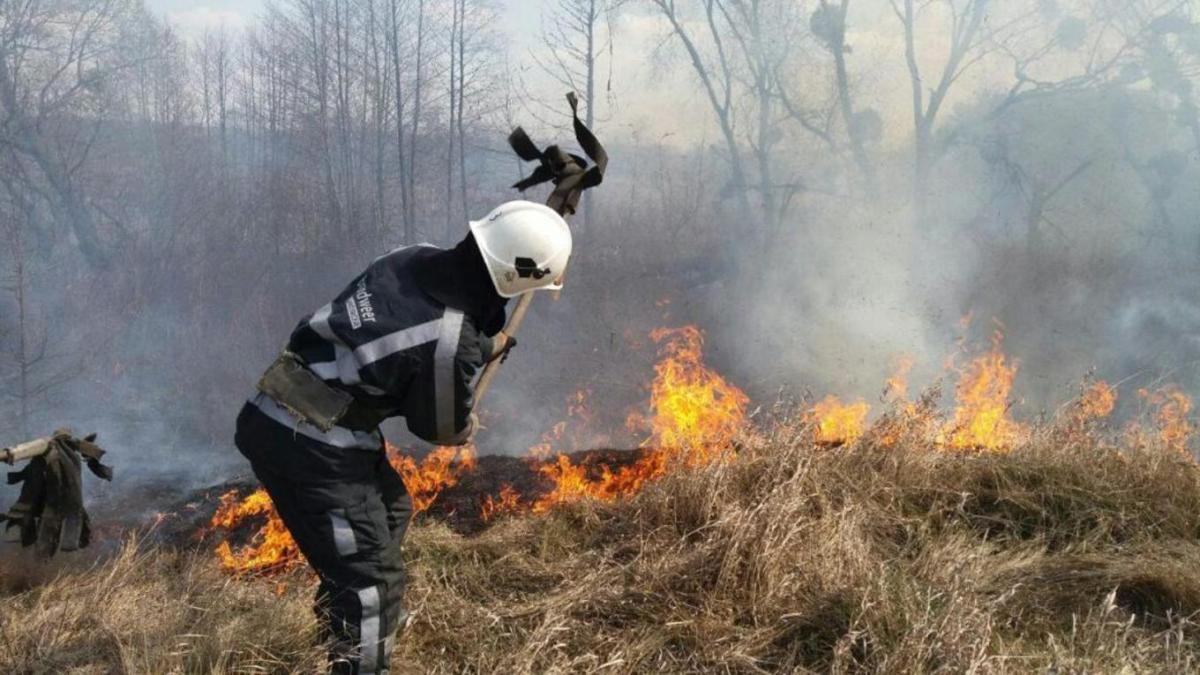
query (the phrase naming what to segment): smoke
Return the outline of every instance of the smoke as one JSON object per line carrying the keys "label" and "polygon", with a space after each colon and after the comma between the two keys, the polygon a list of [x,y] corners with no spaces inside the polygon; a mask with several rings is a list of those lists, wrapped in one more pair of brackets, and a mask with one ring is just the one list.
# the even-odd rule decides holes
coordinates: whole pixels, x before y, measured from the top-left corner
{"label": "smoke", "polygon": [[[875,398],[897,356],[908,353],[917,359],[914,381],[920,386],[943,374],[943,360],[955,352],[960,334],[970,344],[983,345],[995,329],[1004,332],[1004,349],[1020,362],[1018,415],[1029,417],[1065,402],[1088,373],[1120,383],[1126,417],[1136,409],[1136,388],[1170,381],[1196,392],[1199,383],[1200,243],[1195,226],[1200,210],[1194,191],[1155,192],[1129,163],[1150,164],[1192,141],[1185,128],[1164,131],[1152,121],[1152,97],[1141,92],[1099,94],[1088,92],[1023,107],[1002,118],[991,117],[988,99],[960,110],[953,121],[958,138],[933,175],[929,208],[921,222],[915,222],[906,156],[890,156],[880,168],[894,180],[872,201],[827,200],[827,206],[791,220],[786,243],[774,247],[738,280],[737,289],[713,301],[733,315],[721,334],[725,340],[748,345],[743,365],[753,383],[800,384],[800,389]],[[1181,169],[1195,179],[1195,159]],[[973,319],[963,334],[961,317]]]}

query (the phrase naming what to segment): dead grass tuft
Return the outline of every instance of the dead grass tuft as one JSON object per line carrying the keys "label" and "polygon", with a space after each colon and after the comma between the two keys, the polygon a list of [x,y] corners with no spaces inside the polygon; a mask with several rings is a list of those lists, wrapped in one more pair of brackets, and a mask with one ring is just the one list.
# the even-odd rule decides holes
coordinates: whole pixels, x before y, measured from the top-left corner
{"label": "dead grass tuft", "polygon": [[111,557],[84,569],[47,570],[48,579],[38,586],[0,599],[0,671],[8,673],[237,673],[316,672],[325,658],[314,645],[314,630],[303,588],[277,595],[275,584],[237,582],[223,575],[209,556],[164,550],[148,550],[131,538]]}

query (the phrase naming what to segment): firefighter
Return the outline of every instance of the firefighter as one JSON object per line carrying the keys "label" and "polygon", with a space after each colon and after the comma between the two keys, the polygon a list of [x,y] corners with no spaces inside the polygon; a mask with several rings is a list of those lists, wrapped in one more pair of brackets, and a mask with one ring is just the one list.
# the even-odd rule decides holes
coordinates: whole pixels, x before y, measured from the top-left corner
{"label": "firefighter", "polygon": [[484,219],[470,223],[470,233],[451,250],[425,245],[400,248],[375,260],[332,301],[298,324],[282,354],[261,378],[257,391],[238,416],[235,442],[270,495],[282,519],[320,580],[315,609],[331,649],[331,672],[357,674],[386,673],[395,635],[407,619],[402,603],[405,580],[400,547],[413,509],[404,484],[386,459],[380,422],[401,415],[414,435],[439,446],[468,443],[479,424],[472,410],[473,381],[487,361],[502,356],[515,343],[502,333],[507,299],[540,289],[559,289],[572,247],[571,233],[562,217],[551,208],[524,200],[501,205]]}

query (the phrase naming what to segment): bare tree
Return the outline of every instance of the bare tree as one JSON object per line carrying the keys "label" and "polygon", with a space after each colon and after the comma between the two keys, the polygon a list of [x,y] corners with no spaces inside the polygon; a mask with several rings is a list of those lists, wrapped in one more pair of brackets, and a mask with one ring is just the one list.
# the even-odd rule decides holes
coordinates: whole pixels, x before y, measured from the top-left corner
{"label": "bare tree", "polygon": [[460,59],[460,48],[463,43],[463,18],[466,0],[450,0],[451,8],[451,18],[449,38],[449,79],[447,93],[449,108],[447,124],[446,179],[444,190],[445,239],[450,240],[455,236],[457,220],[453,209],[455,166],[458,156],[455,151],[456,139],[459,135],[458,119],[461,113],[460,106],[462,98],[462,83]]}
{"label": "bare tree", "polygon": [[308,79],[301,84],[300,88],[315,106],[316,132],[319,142],[318,153],[322,168],[325,196],[325,208],[329,222],[339,228],[345,227],[342,203],[335,175],[335,161],[338,153],[330,127],[334,116],[333,74],[332,38],[333,19],[328,0],[294,0],[294,16],[279,12],[280,27],[287,31],[289,37],[301,50],[300,57]]}
{"label": "bare tree", "polygon": [[[400,29],[408,20],[407,12],[409,3],[404,0],[388,0],[387,11],[388,18],[386,43],[390,60],[391,74],[393,78],[394,110],[396,135],[397,177],[400,198],[399,209],[404,228],[404,241],[411,244],[415,238],[415,225],[412,209],[411,180],[408,174],[413,150],[406,142],[405,116],[406,94],[402,54],[408,36]],[[418,0],[417,35],[418,45],[422,40],[424,5],[423,0]],[[420,85],[419,81],[414,84],[414,109],[411,123],[415,133],[419,112],[416,94]],[[417,72],[416,81],[421,76]]]}
{"label": "bare tree", "polygon": [[[611,75],[611,55],[613,47],[615,16],[623,4],[623,0],[557,0],[542,14],[541,47],[531,51],[531,56],[541,72],[557,84],[556,93],[560,90],[583,92],[583,118],[589,129],[596,129],[597,87],[600,72],[606,52]],[[583,206],[583,227],[589,226],[595,217],[591,194],[585,193],[582,198]],[[560,96],[555,95],[553,109],[558,112]],[[606,93],[611,95],[611,80],[605,86]]]}
{"label": "bare tree", "polygon": [[444,204],[446,221],[445,237],[451,240],[461,236],[461,226],[471,211],[467,155],[467,142],[470,126],[484,122],[484,118],[492,112],[489,101],[503,83],[502,71],[496,61],[498,39],[496,29],[497,8],[490,0],[450,0],[451,10],[448,46],[448,81],[447,96],[449,111],[446,125],[447,145]]}
{"label": "bare tree", "polygon": [[878,114],[870,109],[859,111],[855,109],[846,57],[851,50],[846,41],[847,18],[851,2],[847,0],[839,0],[835,3],[825,0],[821,0],[810,21],[810,27],[833,57],[838,108],[849,140],[853,158],[863,177],[869,195],[874,195],[878,189],[878,176],[874,160],[868,154],[868,146],[878,134],[881,124]]}
{"label": "bare tree", "polygon": [[12,209],[11,217],[4,220],[4,233],[9,255],[9,272],[3,289],[8,291],[15,309],[12,326],[8,332],[15,336],[9,349],[0,351],[0,356],[6,356],[12,376],[0,379],[0,397],[15,401],[17,425],[21,437],[30,437],[35,407],[49,394],[74,378],[78,370],[63,364],[63,354],[50,348],[50,332],[34,318],[35,301],[30,282],[31,274],[24,234],[27,226],[38,217],[37,203],[31,196],[26,183],[8,171],[0,175]]}
{"label": "bare tree", "polygon": [[216,127],[223,157],[228,152],[228,135],[230,90],[233,68],[230,39],[224,25],[214,30],[206,30],[202,36],[197,50],[200,64],[203,104],[203,123],[206,130]]}
{"label": "bare tree", "polygon": [[[733,197],[741,220],[757,225],[756,240],[765,245],[777,234],[796,194],[802,190],[802,183],[795,171],[782,162],[776,147],[785,139],[780,123],[787,119],[799,120],[803,130],[827,137],[827,133],[808,122],[782,86],[781,71],[794,55],[792,51],[799,40],[800,15],[795,4],[772,0],[697,0],[691,4],[704,20],[702,34],[675,0],[652,0],[652,4],[667,22],[675,39],[683,48],[715,116],[724,144],[732,178],[722,196]],[[750,193],[757,193],[757,210],[751,206]]]}
{"label": "bare tree", "polygon": [[1062,235],[1063,230],[1052,217],[1050,211],[1054,201],[1070,186],[1084,176],[1097,160],[1093,156],[1077,161],[1061,175],[1044,176],[1014,155],[1009,137],[1002,134],[996,134],[982,142],[978,143],[980,154],[994,173],[995,194],[991,200],[1005,199],[1016,203],[1009,206],[999,206],[998,213],[1015,215],[1024,231],[1026,250],[1030,260],[1036,260],[1039,252],[1044,248],[1047,230],[1052,230]]}
{"label": "bare tree", "polygon": [[702,0],[706,28],[713,41],[715,55],[712,65],[702,54],[696,38],[677,9],[675,0],[652,0],[653,4],[668,22],[674,35],[686,51],[693,70],[700,81],[717,122],[723,139],[731,172],[732,183],[738,187],[733,191],[739,210],[745,214],[753,213],[744,188],[748,183],[748,175],[737,136],[734,114],[734,73],[718,25],[718,8],[715,0]]}
{"label": "bare tree", "polygon": [[[57,221],[68,225],[84,258],[95,265],[107,264],[109,256],[76,175],[90,157],[104,112],[112,103],[119,76],[155,55],[130,49],[122,39],[123,25],[142,18],[141,4],[132,0],[0,0],[0,93],[0,145],[34,164],[47,186]],[[81,129],[76,114],[85,112],[94,122]]]}
{"label": "bare tree", "polygon": [[[1200,152],[1200,105],[1197,101],[1195,80],[1200,73],[1200,8],[1186,0],[1172,0],[1164,3],[1142,0],[1122,7],[1116,21],[1139,69],[1136,74],[1127,75],[1127,80],[1143,77],[1162,97],[1164,105],[1169,107],[1175,123],[1187,129],[1192,137],[1193,152]],[[1126,57],[1125,65],[1129,63],[1128,52],[1120,52],[1117,57]]]}
{"label": "bare tree", "polygon": [[[369,110],[373,162],[374,206],[372,216],[373,232],[377,230],[387,222],[388,211],[386,193],[386,161],[388,139],[393,113],[391,63],[386,54],[386,45],[389,33],[377,7],[377,0],[365,0],[365,14],[363,18],[365,29],[363,92],[364,104]],[[401,200],[403,206],[404,197],[402,193]]]}
{"label": "bare tree", "polygon": [[[918,11],[927,7],[911,0],[888,0],[903,29],[906,62],[909,78],[913,127],[914,165],[913,171],[914,197],[919,222],[924,220],[926,195],[930,173],[939,153],[934,144],[934,133],[936,122],[952,86],[970,67],[981,59],[988,44],[984,24],[990,5],[989,0],[941,0],[936,4],[944,8],[949,17],[949,47],[939,73],[932,78],[925,78],[918,60]],[[926,99],[926,82],[935,82]]]}
{"label": "bare tree", "polygon": [[[954,132],[937,137],[939,119],[952,88],[976,65],[988,58],[1008,59],[1014,75],[1010,86],[989,113],[993,118],[1024,102],[1099,88],[1119,82],[1145,24],[1144,18],[1120,25],[1121,3],[1085,0],[1077,5],[998,3],[988,0],[938,0],[924,4],[908,0],[889,0],[902,28],[911,95],[914,167],[913,172],[914,202],[919,220],[924,217],[930,173],[957,137]],[[951,40],[939,68],[931,79],[922,70],[917,53],[922,45],[919,28],[920,14],[942,10],[938,17],[945,25]],[[1079,54],[1075,68],[1065,68],[1069,53]],[[1168,0],[1169,4],[1179,6],[1184,0]],[[1041,68],[1049,75],[1037,75]]]}
{"label": "bare tree", "polygon": [[423,113],[422,96],[426,74],[425,63],[425,56],[427,25],[427,0],[417,0],[417,12],[413,96],[411,132],[408,146],[409,160],[407,172],[409,201],[409,209],[406,228],[407,241],[411,243],[415,240],[415,226],[416,212],[415,199],[418,137]]}

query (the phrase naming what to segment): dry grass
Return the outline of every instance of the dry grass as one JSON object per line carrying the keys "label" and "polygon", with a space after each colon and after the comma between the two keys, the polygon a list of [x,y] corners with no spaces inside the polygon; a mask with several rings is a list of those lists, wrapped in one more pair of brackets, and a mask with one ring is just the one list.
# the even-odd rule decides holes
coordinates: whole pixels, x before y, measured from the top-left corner
{"label": "dry grass", "polygon": [[113,556],[86,569],[37,569],[27,562],[15,576],[7,564],[3,574],[6,597],[0,600],[0,672],[102,674],[313,672],[323,661],[320,650],[314,647],[315,626],[308,615],[308,603],[298,592],[277,596],[275,584],[238,582],[223,575],[209,557],[163,550],[149,550],[130,539]]}
{"label": "dry grass", "polygon": [[[1177,453],[1149,450],[1122,454],[1098,445],[1055,442],[1050,434],[1010,454],[951,455],[914,445],[886,451],[865,443],[839,450],[820,449],[803,440],[806,430],[783,424],[770,437],[748,440],[736,462],[666,479],[627,502],[574,504],[543,517],[515,516],[470,539],[432,522],[413,527],[407,548],[414,580],[407,596],[415,616],[397,651],[395,673],[862,672],[884,673],[979,672],[1192,672],[1200,668],[1200,521],[1200,469]],[[303,576],[277,597],[274,582],[237,582],[221,577],[210,560],[167,551],[145,551],[132,542],[108,562],[6,590],[0,602],[0,672],[156,673],[310,672],[320,667]]]}

